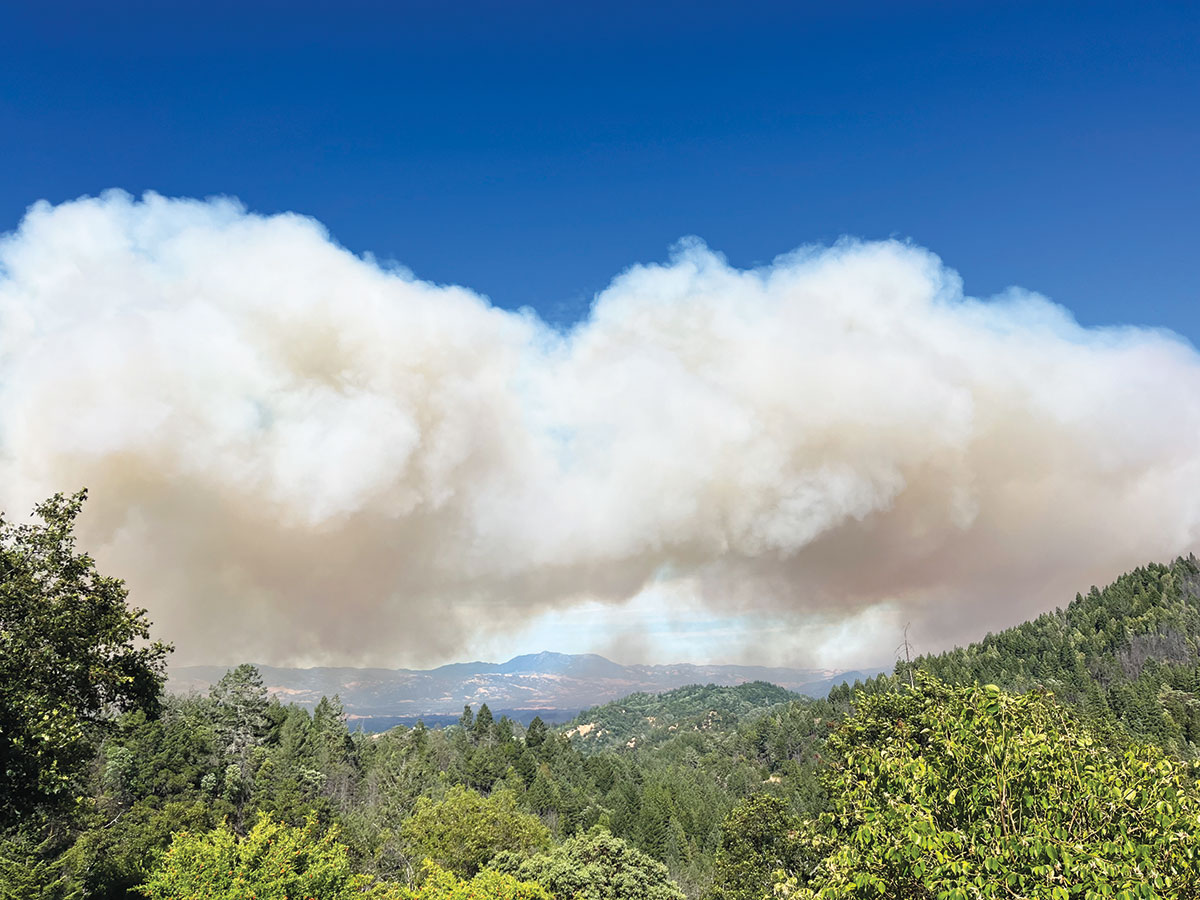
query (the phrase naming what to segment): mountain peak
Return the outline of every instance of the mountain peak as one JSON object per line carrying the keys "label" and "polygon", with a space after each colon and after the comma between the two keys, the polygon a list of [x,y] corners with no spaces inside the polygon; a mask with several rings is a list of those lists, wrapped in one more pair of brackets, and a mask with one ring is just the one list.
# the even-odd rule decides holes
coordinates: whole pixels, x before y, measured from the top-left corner
{"label": "mountain peak", "polygon": [[519,655],[500,665],[498,671],[508,673],[533,672],[555,674],[569,671],[576,672],[582,669],[592,672],[605,669],[619,670],[623,668],[603,657],[595,654],[568,654],[544,650],[538,653]]}

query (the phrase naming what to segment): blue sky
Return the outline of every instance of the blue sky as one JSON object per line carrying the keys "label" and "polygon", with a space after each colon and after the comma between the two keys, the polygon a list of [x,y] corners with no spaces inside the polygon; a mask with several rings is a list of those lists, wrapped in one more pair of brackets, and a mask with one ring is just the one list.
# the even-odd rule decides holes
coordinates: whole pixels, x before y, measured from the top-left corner
{"label": "blue sky", "polygon": [[1131,322],[1166,326],[1199,341],[1200,7],[1193,3],[604,3],[51,3],[0,9],[0,229],[13,229],[32,200],[60,201],[112,187],[187,196],[237,195],[254,211],[296,210],[317,217],[348,248],[401,262],[425,279],[466,284],[506,307],[532,306],[552,322],[573,322],[612,276],[634,262],[659,259],[683,235],[697,234],[739,266],[762,262],[801,244],[832,241],[841,235],[907,238],[931,249],[964,275],[967,292],[984,297],[1015,283],[1063,302],[1086,324]]}

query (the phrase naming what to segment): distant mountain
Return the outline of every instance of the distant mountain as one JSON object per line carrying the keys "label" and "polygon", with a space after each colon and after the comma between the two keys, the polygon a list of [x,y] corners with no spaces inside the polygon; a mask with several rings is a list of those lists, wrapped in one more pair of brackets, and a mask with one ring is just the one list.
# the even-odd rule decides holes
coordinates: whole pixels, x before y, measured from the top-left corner
{"label": "distant mountain", "polygon": [[[505,710],[520,718],[530,718],[533,711],[546,711],[544,718],[562,721],[582,710],[636,692],[657,693],[689,685],[733,685],[762,681],[808,696],[824,696],[832,685],[866,676],[860,672],[841,673],[830,670],[723,665],[621,665],[596,654],[576,655],[544,652],[519,656],[503,663],[474,662],[450,664],[429,670],[335,667],[303,668],[258,667],[270,692],[282,701],[312,706],[323,696],[339,695],[352,720],[376,717],[405,722],[419,716],[443,716],[460,714],[464,704],[487,704],[498,713]],[[173,667],[167,689],[174,692],[207,691],[228,669],[220,666]]]}

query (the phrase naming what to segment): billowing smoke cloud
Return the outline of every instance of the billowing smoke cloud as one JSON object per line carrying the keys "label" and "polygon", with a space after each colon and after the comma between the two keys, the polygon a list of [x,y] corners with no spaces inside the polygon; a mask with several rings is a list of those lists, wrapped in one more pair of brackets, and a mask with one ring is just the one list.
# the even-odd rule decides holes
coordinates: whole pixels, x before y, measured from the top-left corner
{"label": "billowing smoke cloud", "polygon": [[930,253],[896,241],[801,250],[759,270],[739,271],[699,243],[683,244],[668,264],[632,267],[597,298],[589,318],[564,335],[531,315],[502,311],[466,289],[433,285],[339,249],[317,222],[295,215],[255,217],[231,201],[186,201],[112,194],[53,207],[40,203],[0,245],[0,497],[12,516],[53,491],[91,488],[84,538],[107,569],[123,576],[182,660],[420,664],[469,653],[474,633],[504,631],[548,610],[629,598],[657,584],[666,596],[684,589],[731,616],[756,611],[791,623],[861,621],[885,609],[888,621],[910,621],[926,647],[969,637],[1059,603],[1130,566],[1194,548],[1200,531],[1200,356],[1170,333],[1133,329],[1085,330],[1049,301],[1018,291],[986,303],[963,297],[959,278]]}

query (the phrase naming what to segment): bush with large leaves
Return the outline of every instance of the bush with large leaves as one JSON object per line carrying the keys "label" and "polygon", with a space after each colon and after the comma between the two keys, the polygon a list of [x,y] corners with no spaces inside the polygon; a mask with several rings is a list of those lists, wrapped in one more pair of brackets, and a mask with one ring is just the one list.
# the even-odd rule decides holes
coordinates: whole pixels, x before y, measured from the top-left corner
{"label": "bush with large leaves", "polygon": [[991,685],[956,688],[923,677],[915,689],[859,698],[857,711],[829,741],[834,763],[827,783],[833,809],[801,830],[801,839],[824,858],[813,872],[793,872],[776,890],[796,898],[937,898],[943,900],[978,898],[1174,898],[1200,898],[1200,801],[1190,772],[1157,749],[1138,747],[1119,754],[1099,744],[1043,691],[1013,696]]}

